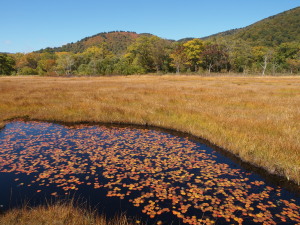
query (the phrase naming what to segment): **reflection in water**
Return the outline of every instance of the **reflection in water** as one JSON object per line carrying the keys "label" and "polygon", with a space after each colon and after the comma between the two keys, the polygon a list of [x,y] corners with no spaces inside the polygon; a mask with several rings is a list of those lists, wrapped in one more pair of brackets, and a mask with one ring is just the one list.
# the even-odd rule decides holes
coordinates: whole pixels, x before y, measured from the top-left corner
{"label": "reflection in water", "polygon": [[[140,216],[151,223],[162,221],[167,224],[174,222],[192,224],[210,223],[225,224],[254,224],[258,223],[275,224],[282,222],[292,224],[300,223],[300,203],[299,196],[288,192],[279,187],[268,184],[257,175],[243,169],[214,151],[201,144],[183,137],[174,136],[160,131],[143,129],[99,126],[87,126],[81,125],[70,127],[49,123],[16,121],[7,125],[0,133],[0,177],[2,189],[0,196],[0,205],[19,204],[13,201],[13,197],[22,199],[31,198],[71,195],[75,194],[90,200],[93,204],[116,212],[122,205],[129,214]],[[13,191],[18,194],[9,194]]]}

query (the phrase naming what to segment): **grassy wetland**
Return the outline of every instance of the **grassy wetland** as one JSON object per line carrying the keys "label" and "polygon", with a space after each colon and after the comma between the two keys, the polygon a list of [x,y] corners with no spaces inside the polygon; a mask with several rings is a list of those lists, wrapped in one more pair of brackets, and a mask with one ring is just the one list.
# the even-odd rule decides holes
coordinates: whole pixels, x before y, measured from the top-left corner
{"label": "grassy wetland", "polygon": [[[100,187],[108,188],[106,196],[113,199],[119,198],[132,203],[151,218],[168,213],[188,224],[213,224],[215,220],[240,223],[247,222],[274,224],[278,222],[299,222],[298,200],[289,199],[279,187],[269,186],[243,170],[232,168],[211,153],[201,150],[192,142],[150,130],[128,130],[124,128],[86,127],[79,125],[70,127],[46,123],[17,121],[10,123],[15,118],[44,121],[136,124],[156,126],[186,132],[208,140],[214,144],[226,149],[239,157],[244,161],[263,168],[272,173],[283,176],[299,185],[300,173],[299,134],[300,100],[299,77],[208,77],[186,76],[131,76],[129,77],[97,77],[52,78],[30,77],[3,77],[0,81],[1,98],[0,103],[1,126],[6,126],[0,139],[1,147],[2,172],[16,172],[15,182],[26,189],[39,193],[49,192],[53,196],[60,196],[94,184],[95,192],[89,191],[91,195],[103,200],[101,196],[97,194]],[[11,224],[31,223],[30,219],[43,224],[58,218],[57,224],[131,224],[130,220],[123,216],[109,220],[102,216],[98,217],[96,213],[82,210],[66,203],[59,203],[30,209],[12,210],[0,217],[0,223]],[[191,216],[195,210],[201,210],[207,217]],[[27,181],[19,173],[36,174]],[[54,145],[48,150],[43,150],[44,146]],[[10,146],[23,146],[18,150]],[[102,168],[99,175],[95,168]],[[40,145],[39,150],[35,149],[35,145]],[[105,158],[103,163],[99,154]],[[38,168],[44,164],[44,170]],[[172,208],[168,208],[171,201]]]}
{"label": "grassy wetland", "polygon": [[3,127],[10,119],[23,117],[34,120],[40,120],[70,122],[97,122],[143,124],[158,126],[186,132],[206,139],[217,145],[222,147],[238,156],[243,160],[264,168],[270,172],[281,175],[299,184],[300,180],[300,79],[296,77],[208,77],[186,76],[131,76],[127,77],[42,78],[38,77],[1,77],[0,82],[0,123]]}

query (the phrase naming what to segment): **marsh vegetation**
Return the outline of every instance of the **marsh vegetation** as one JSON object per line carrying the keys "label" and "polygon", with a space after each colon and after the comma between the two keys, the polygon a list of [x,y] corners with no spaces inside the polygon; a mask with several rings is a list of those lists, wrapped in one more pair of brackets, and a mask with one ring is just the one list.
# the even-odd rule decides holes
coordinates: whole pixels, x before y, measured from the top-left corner
{"label": "marsh vegetation", "polygon": [[300,113],[299,109],[300,101],[300,81],[298,77],[274,77],[270,78],[252,77],[208,77],[186,76],[131,76],[127,77],[79,78],[51,78],[13,77],[1,78],[0,85],[1,94],[0,105],[0,123],[4,126],[6,120],[19,117],[25,117],[31,119],[54,121],[77,122],[83,121],[92,122],[124,123],[153,125],[182,131],[207,139],[213,143],[226,149],[246,161],[264,168],[270,172],[278,174],[296,182],[300,183],[300,144],[299,140],[300,130]]}
{"label": "marsh vegetation", "polygon": [[[298,122],[300,118],[300,81],[298,77],[221,77],[177,76],[137,76],[121,77],[42,78],[38,77],[2,77],[0,81],[1,98],[0,103],[0,122],[3,127],[11,120],[17,118],[23,118],[30,120],[72,122],[106,123],[152,125],[185,132],[208,140],[215,145],[220,146],[239,157],[243,160],[299,184],[300,164],[299,151],[300,147],[299,136],[300,126]],[[277,195],[276,189],[263,182],[253,182],[250,186],[257,186],[256,201],[253,208],[255,213],[237,209],[228,217],[220,211],[214,211],[214,206],[220,202],[208,198],[198,206],[210,213],[210,217],[204,218],[206,223],[213,222],[218,215],[230,221],[242,222],[244,218],[238,216],[235,212],[241,210],[239,215],[246,214],[246,218],[257,221],[270,221],[267,216],[273,206],[284,206],[290,211],[282,211],[274,214],[277,219],[283,222],[297,218],[298,203],[283,198],[280,204],[276,202],[268,203],[267,197]],[[182,199],[177,196],[188,196],[188,190],[184,191],[186,195],[170,190],[171,201],[178,201],[178,209],[173,209],[172,214],[176,218],[191,224],[195,222],[191,214],[184,216],[182,211],[191,209],[189,203],[179,206]],[[157,214],[171,213],[159,211],[161,206],[156,202],[150,203],[142,195],[132,198],[131,207],[144,207],[148,205],[144,210],[147,216],[156,218]],[[229,182],[219,179],[217,183],[231,184],[227,187],[230,193],[230,185],[239,186],[244,189],[240,192],[233,191],[228,197],[233,196],[246,205],[250,189],[240,181]],[[112,185],[113,189],[107,193],[109,198],[126,198],[126,194],[119,190],[117,186]],[[190,173],[185,172],[175,173],[170,176],[180,180],[181,175]],[[79,187],[70,185],[60,187],[72,191]],[[187,178],[197,184],[196,180],[202,181],[197,175]],[[159,182],[152,188],[165,189],[164,185]],[[196,194],[194,185],[184,187]],[[132,188],[138,190],[137,186],[132,187],[122,186],[121,190]],[[233,202],[225,198],[222,203],[226,205]],[[201,196],[211,196],[205,189]],[[48,194],[54,197],[59,191],[54,191]],[[205,168],[217,168],[206,164]],[[192,195],[190,201],[199,198]],[[56,176],[63,176],[59,171]],[[228,169],[219,168],[221,172]],[[116,180],[111,181],[114,185]]]}

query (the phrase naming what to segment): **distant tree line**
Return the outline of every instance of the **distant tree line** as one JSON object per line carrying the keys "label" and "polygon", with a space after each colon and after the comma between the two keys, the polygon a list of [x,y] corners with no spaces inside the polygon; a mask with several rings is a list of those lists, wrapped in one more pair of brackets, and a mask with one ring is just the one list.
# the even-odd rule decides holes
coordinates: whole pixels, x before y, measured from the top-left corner
{"label": "distant tree line", "polygon": [[125,53],[119,54],[113,53],[104,42],[98,45],[89,47],[79,52],[54,52],[45,50],[41,52],[6,54],[0,54],[0,74],[5,75],[48,75],[53,76],[76,75],[109,75],[118,74],[123,75],[153,73],[163,74],[164,73],[227,73],[231,72],[238,73],[270,75],[280,73],[291,73],[295,74],[300,72],[300,42],[293,42],[283,43],[275,47],[256,46],[250,45],[245,41],[231,41],[229,44],[224,41],[213,42],[205,41],[198,39],[193,39],[186,42],[176,42],[149,35],[137,37],[125,50]]}

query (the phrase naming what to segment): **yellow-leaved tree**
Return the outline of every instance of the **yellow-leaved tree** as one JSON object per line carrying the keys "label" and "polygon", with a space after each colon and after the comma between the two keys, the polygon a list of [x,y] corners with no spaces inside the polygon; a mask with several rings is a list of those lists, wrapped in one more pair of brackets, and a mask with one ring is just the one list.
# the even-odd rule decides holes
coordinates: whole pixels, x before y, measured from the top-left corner
{"label": "yellow-leaved tree", "polygon": [[187,64],[190,66],[191,70],[192,71],[197,72],[201,63],[202,63],[202,53],[204,49],[204,43],[202,40],[198,39],[194,39],[187,42],[183,45],[185,47],[185,51],[187,58]]}

